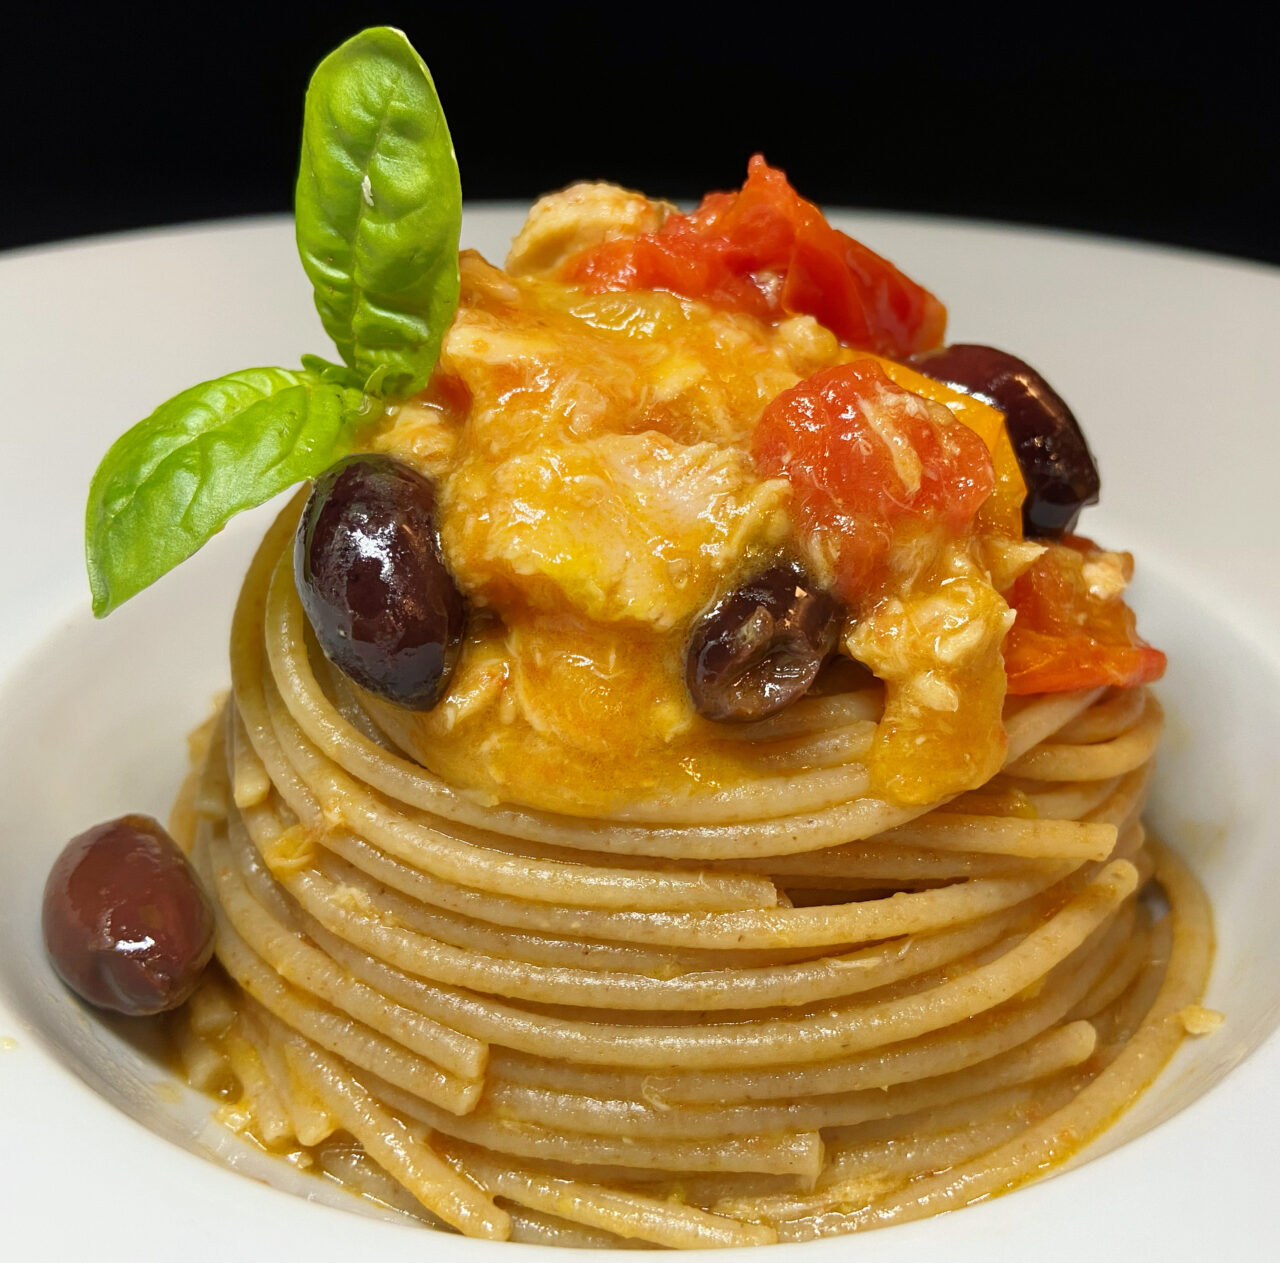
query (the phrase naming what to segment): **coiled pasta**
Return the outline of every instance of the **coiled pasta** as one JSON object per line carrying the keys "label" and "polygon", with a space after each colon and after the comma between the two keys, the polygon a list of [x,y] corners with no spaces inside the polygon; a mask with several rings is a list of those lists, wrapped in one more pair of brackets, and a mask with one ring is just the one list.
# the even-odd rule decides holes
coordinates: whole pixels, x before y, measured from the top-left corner
{"label": "coiled pasta", "polygon": [[[295,1151],[360,1193],[471,1236],[576,1245],[729,1246],[802,1239],[916,1218],[1009,1189],[1088,1142],[1157,1074],[1184,1032],[1179,1014],[1203,991],[1213,942],[1205,897],[1179,861],[1147,835],[1140,820],[1162,712],[1145,688],[1018,699],[1005,708],[1010,747],[1004,770],[982,789],[924,810],[871,797],[864,760],[880,704],[873,690],[811,697],[737,734],[756,774],[741,784],[596,820],[490,804],[455,789],[399,753],[354,692],[311,648],[287,559],[296,505],[270,531],[245,581],[232,633],[232,693],[218,719],[196,795],[195,858],[215,899],[220,974],[194,998],[178,1041],[192,1082],[224,1091],[223,1118],[273,1148]],[[1168,912],[1144,896],[1158,887]]]}

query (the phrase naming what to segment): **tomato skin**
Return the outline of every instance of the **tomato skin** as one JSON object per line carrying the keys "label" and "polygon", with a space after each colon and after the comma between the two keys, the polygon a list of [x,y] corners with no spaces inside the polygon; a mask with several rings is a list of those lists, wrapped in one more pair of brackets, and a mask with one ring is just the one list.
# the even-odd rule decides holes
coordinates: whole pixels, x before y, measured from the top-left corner
{"label": "tomato skin", "polygon": [[883,258],[828,223],[816,206],[798,195],[781,172],[756,155],[750,160],[747,179],[739,193],[710,193],[692,214],[670,216],[658,232],[607,242],[584,251],[565,262],[561,278],[596,292],[637,288],[665,290],[745,312],[763,320],[803,314],[812,315],[846,343],[900,359],[942,344],[947,314],[941,302]]}
{"label": "tomato skin", "polygon": [[[1073,691],[1103,686],[1132,687],[1158,680],[1166,669],[1167,656],[1137,636],[1135,614],[1118,594],[1106,597],[1090,592],[1083,567],[1107,555],[1084,537],[1066,536],[1061,544],[1053,544],[1016,583],[1006,597],[1018,615],[1003,648],[1010,695],[1024,695]],[[1132,560],[1123,554],[1127,577]]]}
{"label": "tomato skin", "polygon": [[811,537],[822,536],[833,559],[836,593],[854,607],[886,578],[897,543],[909,543],[913,555],[922,536],[958,537],[967,529],[995,486],[992,460],[980,436],[953,418],[942,404],[934,404],[896,385],[874,359],[866,358],[822,370],[776,398],[764,412],[753,437],[753,458],[763,475],[788,477],[795,489],[801,530]]}

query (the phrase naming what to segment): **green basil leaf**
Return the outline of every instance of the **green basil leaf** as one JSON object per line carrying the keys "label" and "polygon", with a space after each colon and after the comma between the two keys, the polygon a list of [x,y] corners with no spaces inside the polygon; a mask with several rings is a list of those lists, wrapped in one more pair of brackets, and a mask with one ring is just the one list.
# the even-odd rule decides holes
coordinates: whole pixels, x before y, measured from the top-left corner
{"label": "green basil leaf", "polygon": [[86,511],[86,559],[95,616],[104,616],[198,550],[237,513],[260,504],[300,480],[315,476],[353,448],[366,403],[361,392],[304,371],[257,367],[194,386],[166,402],[114,443],[94,474]]}
{"label": "green basil leaf", "polygon": [[412,394],[426,385],[459,298],[457,250],[461,221],[461,191],[456,156],[429,70],[401,32],[381,26],[361,32],[325,58],[314,73],[306,97],[301,164],[295,201],[297,243],[323,323],[345,362],[368,379],[380,366],[385,372],[381,388],[397,398]]}
{"label": "green basil leaf", "polygon": [[[356,370],[345,365],[335,364],[319,356],[304,353],[301,357],[301,364],[303,369],[324,381],[355,389],[365,390],[361,376]],[[366,389],[364,393],[376,393]]]}

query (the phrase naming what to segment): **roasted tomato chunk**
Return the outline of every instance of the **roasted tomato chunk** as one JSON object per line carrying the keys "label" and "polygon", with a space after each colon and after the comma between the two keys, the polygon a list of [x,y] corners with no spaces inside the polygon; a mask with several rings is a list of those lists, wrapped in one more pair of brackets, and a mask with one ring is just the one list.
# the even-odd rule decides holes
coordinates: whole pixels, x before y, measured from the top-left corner
{"label": "roasted tomato chunk", "polygon": [[753,456],[762,473],[789,478],[795,490],[797,517],[812,554],[829,562],[834,590],[855,610],[869,591],[880,589],[894,563],[920,569],[943,542],[962,535],[994,488],[992,457],[979,436],[953,418],[947,408],[896,386],[875,361],[868,358],[823,370],[778,396],[765,411],[753,437]]}
{"label": "roasted tomato chunk", "polygon": [[849,345],[900,358],[940,345],[945,330],[946,310],[935,297],[874,252],[829,224],[817,207],[797,194],[782,171],[769,167],[761,155],[751,158],[747,180],[738,193],[710,193],[692,214],[671,214],[658,231],[596,245],[565,261],[562,278],[594,292],[637,289],[660,289],[746,312],[764,320],[810,314]]}
{"label": "roasted tomato chunk", "polygon": [[1006,596],[1018,615],[1003,647],[1010,694],[1020,695],[1072,691],[1103,686],[1130,687],[1151,682],[1163,676],[1167,656],[1137,636],[1135,615],[1121,596],[1133,569],[1129,554],[1106,552],[1084,537],[1066,536],[1061,544],[1051,544]]}

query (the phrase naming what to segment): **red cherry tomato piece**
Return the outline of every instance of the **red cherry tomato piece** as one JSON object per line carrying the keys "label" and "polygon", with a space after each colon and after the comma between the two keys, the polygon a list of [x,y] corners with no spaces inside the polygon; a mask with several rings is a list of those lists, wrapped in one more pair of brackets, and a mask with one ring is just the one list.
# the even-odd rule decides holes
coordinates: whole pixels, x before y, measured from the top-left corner
{"label": "red cherry tomato piece", "polygon": [[[1164,675],[1166,656],[1137,636],[1135,615],[1118,592],[1108,593],[1106,583],[1091,582],[1087,566],[1116,565],[1103,559],[1109,556],[1085,538],[1069,536],[1050,547],[1014,585],[1006,597],[1018,616],[1003,646],[1010,695],[1064,692],[1103,686],[1132,687],[1154,681]],[[1120,558],[1126,580],[1132,566],[1127,554],[1111,554]]]}
{"label": "red cherry tomato piece", "polygon": [[820,371],[777,397],[764,412],[753,438],[753,457],[762,474],[787,477],[795,487],[798,521],[819,555],[832,558],[836,592],[851,606],[883,581],[894,559],[925,557],[927,543],[961,536],[994,488],[993,462],[982,439],[944,408],[896,385],[873,359],[862,359]]}
{"label": "red cherry tomato piece", "polygon": [[889,262],[828,223],[817,207],[797,194],[782,171],[769,167],[760,154],[750,160],[748,178],[739,193],[710,193],[692,214],[672,214],[657,232],[593,246],[565,262],[562,277],[593,292],[634,289],[659,289],[745,312],[764,320],[802,314],[812,315],[847,344],[899,358],[941,345],[947,316],[942,303]]}

